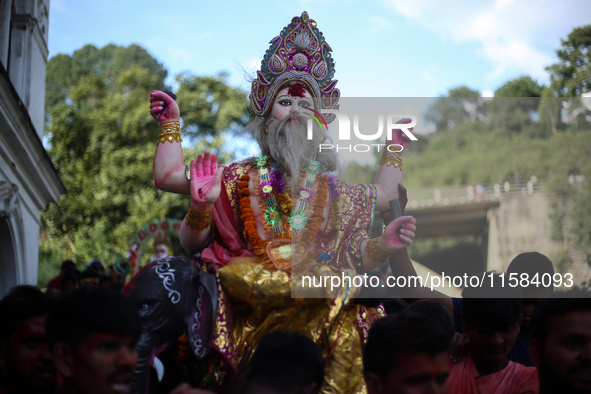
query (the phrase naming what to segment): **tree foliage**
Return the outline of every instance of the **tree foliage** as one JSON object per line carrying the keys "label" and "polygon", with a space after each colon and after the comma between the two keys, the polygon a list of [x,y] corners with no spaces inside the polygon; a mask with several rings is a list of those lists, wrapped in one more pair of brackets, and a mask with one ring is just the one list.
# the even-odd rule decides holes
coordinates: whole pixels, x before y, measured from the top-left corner
{"label": "tree foliage", "polygon": [[561,40],[561,49],[555,50],[560,62],[547,67],[546,69],[550,74],[551,86],[558,96],[573,97],[580,96],[591,91],[591,25],[586,25],[581,27],[575,28],[568,36],[566,40]]}
{"label": "tree foliage", "polygon": [[[494,97],[489,104],[490,124],[509,132],[513,132],[532,131],[531,125],[536,117],[539,103],[544,87],[529,76],[521,76],[507,82],[494,91]],[[536,127],[536,131],[540,131]]]}
{"label": "tree foliage", "polygon": [[[51,204],[42,215],[41,249],[39,282],[44,285],[47,279],[58,271],[54,264],[65,258],[71,258],[80,263],[96,256],[111,264],[118,255],[125,254],[134,232],[149,221],[169,217],[182,219],[189,203],[189,197],[159,191],[153,185],[152,162],[160,125],[149,115],[149,95],[152,90],[165,88],[166,69],[144,49],[136,45],[125,47],[110,45],[100,48],[88,45],[70,55],[57,55],[49,60],[47,69],[46,128],[51,146],[49,153],[68,191],[57,203]],[[185,74],[177,78],[180,84],[178,94],[184,129],[192,132],[194,145],[186,150],[185,157],[194,157],[196,150],[212,149],[219,152],[224,142],[224,133],[237,130],[245,123],[244,108],[247,101],[245,93],[226,85],[224,75],[216,77],[198,77]],[[200,98],[209,103],[196,113],[191,106]],[[231,160],[231,151],[221,158]]]}
{"label": "tree foliage", "polygon": [[435,101],[433,105],[428,110],[424,117],[428,121],[435,124],[437,132],[448,130],[465,123],[483,119],[486,111],[483,100],[480,97],[480,91],[472,89],[464,85],[449,90],[447,96],[443,95]]}

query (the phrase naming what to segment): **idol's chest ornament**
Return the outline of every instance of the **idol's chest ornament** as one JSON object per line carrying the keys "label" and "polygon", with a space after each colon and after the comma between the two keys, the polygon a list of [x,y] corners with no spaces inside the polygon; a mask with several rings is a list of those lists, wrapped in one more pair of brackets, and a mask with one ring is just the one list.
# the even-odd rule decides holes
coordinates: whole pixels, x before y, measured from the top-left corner
{"label": "idol's chest ornament", "polygon": [[[280,169],[272,168],[272,159],[268,156],[261,156],[253,161],[252,176],[247,174],[242,175],[238,186],[240,199],[241,216],[248,241],[253,245],[256,255],[260,257],[264,266],[267,259],[278,269],[287,270],[296,262],[303,258],[307,250],[314,241],[324,220],[324,211],[328,196],[327,177],[321,173],[321,164],[315,160],[310,161],[300,172],[296,198],[294,202],[286,189]],[[258,233],[251,204],[249,186],[251,179],[258,202],[259,210],[262,220],[267,240],[263,239]]]}

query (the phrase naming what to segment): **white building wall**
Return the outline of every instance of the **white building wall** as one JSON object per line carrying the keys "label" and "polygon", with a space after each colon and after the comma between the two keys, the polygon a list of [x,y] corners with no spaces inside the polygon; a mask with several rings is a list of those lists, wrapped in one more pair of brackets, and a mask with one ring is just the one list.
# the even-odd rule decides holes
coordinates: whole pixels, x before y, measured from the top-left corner
{"label": "white building wall", "polygon": [[[41,142],[43,134],[45,82],[45,74],[48,55],[47,45],[49,0],[0,0],[0,7],[0,100],[0,222],[0,244],[11,251],[5,256],[0,256],[0,286],[0,297],[14,284],[36,284],[38,271],[40,219],[41,213],[50,202],[55,202],[66,191],[60,178]],[[6,35],[6,28],[9,24],[11,33]],[[5,13],[10,8],[10,16]]]}

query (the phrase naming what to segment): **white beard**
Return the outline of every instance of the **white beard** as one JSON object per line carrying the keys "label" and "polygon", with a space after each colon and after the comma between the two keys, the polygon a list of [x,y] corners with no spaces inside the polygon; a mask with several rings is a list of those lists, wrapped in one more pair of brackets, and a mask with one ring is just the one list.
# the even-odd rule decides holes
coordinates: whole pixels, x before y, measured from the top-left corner
{"label": "white beard", "polygon": [[307,140],[307,123],[308,117],[300,114],[293,115],[299,122],[292,122],[292,114],[281,120],[271,119],[266,122],[267,133],[265,133],[265,121],[261,119],[256,126],[255,136],[260,147],[263,155],[269,155],[281,170],[285,184],[291,186],[291,190],[296,190],[300,169],[312,160],[318,160],[322,165],[322,172],[333,172],[339,169],[338,155],[332,150],[325,150],[319,153],[319,145],[325,141],[325,135],[317,123],[313,122],[313,139]]}

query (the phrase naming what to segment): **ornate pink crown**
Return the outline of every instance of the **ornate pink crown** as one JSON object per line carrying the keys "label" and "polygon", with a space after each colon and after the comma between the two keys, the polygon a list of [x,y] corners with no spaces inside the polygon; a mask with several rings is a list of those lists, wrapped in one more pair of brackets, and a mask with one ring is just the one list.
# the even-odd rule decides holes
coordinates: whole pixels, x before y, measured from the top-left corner
{"label": "ornate pink crown", "polygon": [[[338,101],[340,97],[340,92],[336,87],[337,80],[332,80],[335,70],[330,47],[326,42],[315,21],[310,19],[305,10],[300,17],[294,17],[289,25],[284,28],[278,36],[271,40],[271,46],[266,52],[261,65],[261,70],[257,72],[257,77],[252,84],[250,98],[251,106],[256,115],[263,116],[268,114],[278,91],[287,83],[296,81],[301,83],[309,90],[313,97],[321,98],[321,109],[338,109]],[[335,114],[327,114],[323,116],[328,123],[335,119]]]}

